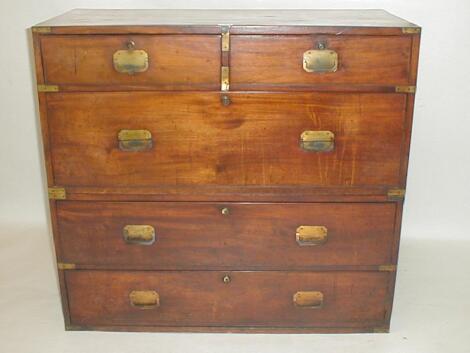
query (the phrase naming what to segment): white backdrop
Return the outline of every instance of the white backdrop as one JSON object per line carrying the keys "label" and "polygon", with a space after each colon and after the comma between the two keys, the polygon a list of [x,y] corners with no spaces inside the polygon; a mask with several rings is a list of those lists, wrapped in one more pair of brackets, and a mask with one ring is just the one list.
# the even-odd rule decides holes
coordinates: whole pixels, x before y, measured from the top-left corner
{"label": "white backdrop", "polygon": [[423,238],[446,237],[462,238],[467,236],[465,230],[470,228],[470,192],[468,186],[470,171],[470,73],[468,61],[470,57],[470,2],[466,0],[433,1],[427,0],[332,0],[328,1],[298,0],[248,0],[223,2],[219,0],[202,0],[198,1],[178,0],[152,1],[126,0],[40,0],[1,0],[0,5],[1,50],[0,55],[0,237],[8,237],[1,227],[14,224],[44,226],[47,221],[45,184],[39,138],[39,132],[33,83],[32,61],[27,29],[32,25],[73,8],[321,8],[383,8],[423,27],[417,97],[411,151],[411,156],[403,230],[403,235]]}

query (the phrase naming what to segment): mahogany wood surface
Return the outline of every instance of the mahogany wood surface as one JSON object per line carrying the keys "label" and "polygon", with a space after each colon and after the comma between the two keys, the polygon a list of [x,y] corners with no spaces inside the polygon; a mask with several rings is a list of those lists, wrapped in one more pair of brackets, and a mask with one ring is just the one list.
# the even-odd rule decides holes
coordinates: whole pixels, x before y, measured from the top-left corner
{"label": "mahogany wood surface", "polygon": [[[146,84],[161,85],[170,84],[174,87],[201,86],[207,89],[217,89],[220,85],[219,71],[220,51],[220,36],[210,35],[174,36],[170,35],[150,36],[143,35],[135,36],[44,36],[41,42],[46,82],[50,84],[59,84],[95,85]],[[119,50],[126,50],[126,44],[131,41],[135,42],[135,50],[145,50],[148,55],[149,67],[147,71],[131,75],[126,73],[117,72],[113,65],[113,54]]]}
{"label": "mahogany wood surface", "polygon": [[[237,90],[240,86],[247,90],[247,85],[253,85],[252,89],[267,84],[274,86],[279,85],[288,91],[291,86],[315,84],[366,84],[399,85],[408,83],[410,74],[410,62],[411,40],[410,36],[387,37],[383,36],[365,37],[366,36],[284,35],[271,36],[263,35],[233,35],[231,39],[231,46],[230,61],[232,69],[231,74],[231,81],[232,89]],[[327,49],[336,51],[338,55],[338,68],[336,72],[323,73],[307,72],[303,69],[302,60],[304,52],[317,48],[317,43],[324,43]]]}
{"label": "mahogany wood surface", "polygon": [[[48,119],[54,180],[56,184],[66,186],[103,186],[204,185],[295,185],[330,186],[395,185],[399,183],[400,159],[404,133],[404,117],[406,94],[334,94],[330,93],[264,94],[230,93],[230,106],[223,106],[217,93],[198,94],[186,93],[142,93],[52,94],[48,96]],[[148,129],[153,135],[153,148],[147,151],[135,152],[120,151],[117,138],[118,132],[123,129]],[[300,135],[307,130],[329,130],[335,134],[335,149],[330,152],[307,152],[299,147]]]}
{"label": "mahogany wood surface", "polygon": [[417,28],[416,25],[395,16],[383,10],[310,10],[306,9],[296,10],[193,10],[172,10],[140,9],[127,10],[93,9],[75,9],[53,19],[40,23],[36,27],[51,27],[51,33],[70,33],[74,34],[111,33],[220,33],[220,25],[231,25],[233,33],[250,33],[254,34],[279,33],[321,33],[342,34],[353,33],[365,35],[369,34],[402,35],[402,28]]}
{"label": "mahogany wood surface", "polygon": [[[138,271],[68,271],[66,275],[72,325],[85,326],[105,325],[206,326],[298,327],[365,327],[386,325],[385,318],[385,304],[387,293],[389,274],[385,272],[276,272],[166,271],[162,272]],[[144,309],[133,306],[129,300],[129,293],[134,290],[155,290],[160,296],[160,307]],[[295,306],[292,296],[299,291],[321,291],[324,297],[323,304],[320,308],[307,308]],[[230,283],[224,283],[223,276],[230,276]]]}
{"label": "mahogany wood surface", "polygon": [[[230,269],[237,270],[260,269],[292,270],[307,269],[316,266],[351,265],[380,265],[392,262],[392,246],[394,235],[395,203],[309,203],[263,204],[253,203],[115,202],[66,202],[58,205],[59,230],[61,247],[61,262],[97,266],[103,268],[126,269]],[[296,229],[304,224],[327,227],[327,240],[323,245],[301,246],[296,242]],[[155,230],[155,243],[148,245],[126,243],[122,234],[125,225],[151,225]],[[225,207],[229,210],[228,216],[220,213]]]}
{"label": "mahogany wood surface", "polygon": [[165,185],[152,187],[67,187],[67,200],[87,201],[194,201],[229,202],[233,201],[246,202],[373,202],[397,202],[388,198],[389,187],[382,186],[376,187],[367,186],[323,187],[291,185],[285,186],[253,186],[195,185]]}

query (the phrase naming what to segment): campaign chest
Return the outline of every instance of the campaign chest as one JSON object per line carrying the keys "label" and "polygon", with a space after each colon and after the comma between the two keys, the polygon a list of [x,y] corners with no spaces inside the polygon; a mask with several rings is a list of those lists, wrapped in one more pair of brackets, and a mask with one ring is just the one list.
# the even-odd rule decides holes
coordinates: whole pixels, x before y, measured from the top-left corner
{"label": "campaign chest", "polygon": [[66,329],[79,330],[282,332],[388,332],[391,315],[417,74],[420,27],[380,10],[243,10],[74,10],[32,28],[40,114],[53,232]]}

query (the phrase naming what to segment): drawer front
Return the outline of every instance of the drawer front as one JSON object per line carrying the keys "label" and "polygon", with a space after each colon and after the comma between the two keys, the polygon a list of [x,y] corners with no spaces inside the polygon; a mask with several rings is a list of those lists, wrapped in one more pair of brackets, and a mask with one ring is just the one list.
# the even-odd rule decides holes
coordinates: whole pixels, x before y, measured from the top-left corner
{"label": "drawer front", "polygon": [[235,90],[248,84],[253,85],[252,89],[256,89],[256,85],[279,85],[286,90],[299,85],[322,84],[366,84],[389,85],[405,84],[409,83],[410,67],[411,43],[410,36],[395,37],[385,36],[313,36],[307,35],[301,36],[287,35],[273,36],[269,35],[255,36],[233,35],[231,39],[231,87]]}
{"label": "drawer front", "polygon": [[92,36],[69,35],[55,36],[44,36],[41,40],[41,44],[46,82],[50,84],[65,85],[101,85],[105,86],[128,85],[145,85],[158,86],[162,88],[175,89],[189,87],[207,89],[220,89],[220,36],[214,35],[108,35]]}
{"label": "drawer front", "polygon": [[215,271],[203,272],[194,271],[178,272],[67,271],[65,275],[72,324],[84,326],[114,325],[165,326],[209,326],[298,327],[375,327],[384,323],[390,274],[378,272],[321,272],[317,273],[295,272],[235,272],[227,273]]}
{"label": "drawer front", "polygon": [[393,245],[396,204],[392,203],[350,203],[278,204],[151,202],[94,202],[68,201],[57,204],[58,226],[60,237],[61,261],[79,265],[100,266],[104,268],[131,269],[284,269],[307,269],[316,266],[343,265],[378,265],[390,263]]}
{"label": "drawer front", "polygon": [[50,148],[55,184],[63,186],[101,186],[210,185],[249,185],[382,186],[399,185],[399,174],[405,130],[404,122],[406,94],[364,94],[312,93],[278,94],[274,93],[230,94],[231,103],[227,106],[221,103],[221,94],[159,93],[146,92],[122,93],[60,93],[48,95],[47,100]]}

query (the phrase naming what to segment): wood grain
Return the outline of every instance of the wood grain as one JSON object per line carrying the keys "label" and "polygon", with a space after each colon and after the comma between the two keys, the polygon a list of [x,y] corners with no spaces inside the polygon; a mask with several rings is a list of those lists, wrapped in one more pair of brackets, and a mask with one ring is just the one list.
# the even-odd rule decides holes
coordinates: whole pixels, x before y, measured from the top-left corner
{"label": "wood grain", "polygon": [[233,33],[327,33],[336,34],[341,33],[403,35],[401,27],[417,27],[416,25],[395,16],[383,10],[313,10],[309,9],[293,10],[282,9],[278,10],[194,10],[121,9],[117,10],[103,9],[76,9],[37,25],[39,27],[51,27],[51,33],[102,33],[220,33],[220,24],[231,24]]}
{"label": "wood grain", "polygon": [[[49,84],[64,85],[70,84],[91,86],[108,85],[138,85],[143,84],[159,86],[171,85],[175,90],[180,87],[201,87],[205,89],[217,89],[220,85],[220,36],[214,35],[173,36],[169,35],[154,36],[138,35],[104,36],[74,36],[43,36],[41,42],[46,82]],[[136,49],[145,50],[149,57],[149,67],[147,71],[131,75],[117,72],[113,65],[113,54],[118,50],[126,49],[126,45],[128,41],[133,41]]]}
{"label": "wood grain", "polygon": [[[378,265],[391,263],[394,238],[394,223],[396,207],[394,203],[326,203],[310,204],[304,203],[268,204],[246,203],[124,202],[65,202],[58,205],[59,232],[62,251],[61,262],[117,269],[163,269],[167,270],[220,269],[246,270],[250,269],[291,270],[308,269],[317,266],[329,266]],[[296,241],[296,229],[302,225],[325,226],[328,230],[326,244],[313,246],[300,246]],[[155,229],[156,241],[150,245],[128,244],[123,239],[123,228],[127,225],[150,225]],[[220,212],[226,207],[230,213],[225,216]]]}
{"label": "wood grain", "polygon": [[[226,107],[221,104],[219,94],[210,93],[196,95],[189,93],[97,93],[93,95],[76,93],[48,95],[48,116],[52,158],[56,183],[63,186],[102,186],[207,185],[300,185],[323,186],[393,185],[399,183],[400,153],[404,131],[403,126],[406,95],[372,94],[339,94],[317,93],[289,94],[231,94],[232,105]],[[117,134],[122,129],[146,129],[152,132],[155,148],[144,152],[123,152],[118,147]],[[327,153],[306,152],[299,147],[300,134],[306,130],[329,130],[335,133],[335,150]]]}
{"label": "wood grain", "polygon": [[[411,41],[410,37],[396,37],[334,36],[316,35],[310,36],[281,35],[275,36],[257,35],[243,36],[234,34],[231,38],[231,89],[236,90],[251,84],[255,90],[258,85],[268,84],[273,86],[280,85],[288,91],[292,85],[325,84],[380,84],[399,85],[408,83],[410,74],[410,64]],[[319,42],[326,43],[327,49],[336,51],[338,55],[338,71],[330,73],[310,73],[303,70],[302,63],[303,53],[312,49],[316,49]]]}
{"label": "wood grain", "polygon": [[[72,325],[85,326],[105,325],[168,326],[240,326],[263,327],[368,327],[385,325],[385,301],[387,294],[388,273],[378,272],[229,272],[211,271],[207,272],[191,271],[140,272],[120,271],[67,271],[66,277],[70,306]],[[145,310],[134,307],[129,304],[129,293],[134,289],[145,290],[155,290],[160,296],[160,308]],[[300,290],[317,290],[324,294],[324,306],[318,309],[298,308],[293,304],[293,294]],[[221,279],[228,274],[232,280],[227,285]]]}

